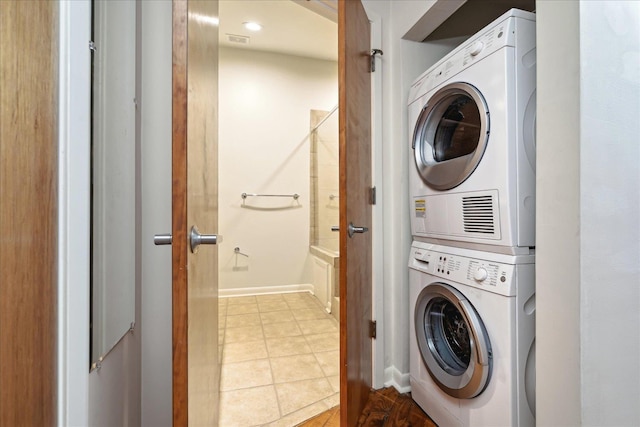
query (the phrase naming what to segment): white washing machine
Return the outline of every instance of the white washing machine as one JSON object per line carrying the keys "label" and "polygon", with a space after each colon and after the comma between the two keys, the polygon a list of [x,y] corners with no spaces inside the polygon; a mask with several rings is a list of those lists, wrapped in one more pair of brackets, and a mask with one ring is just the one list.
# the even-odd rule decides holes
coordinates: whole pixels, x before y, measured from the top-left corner
{"label": "white washing machine", "polygon": [[410,380],[412,397],[436,423],[442,426],[535,426],[535,314],[534,255],[510,255],[443,246],[421,242],[413,242],[410,259]]}
{"label": "white washing machine", "polygon": [[415,162],[410,174],[411,218],[412,234],[419,240],[436,242],[440,239],[478,244],[476,249],[487,249],[483,245],[499,246],[488,250],[507,253],[527,253],[526,248],[535,246],[535,142],[536,82],[535,14],[512,9],[450,53],[419,77],[411,87],[408,102],[409,126],[413,128],[411,140]]}

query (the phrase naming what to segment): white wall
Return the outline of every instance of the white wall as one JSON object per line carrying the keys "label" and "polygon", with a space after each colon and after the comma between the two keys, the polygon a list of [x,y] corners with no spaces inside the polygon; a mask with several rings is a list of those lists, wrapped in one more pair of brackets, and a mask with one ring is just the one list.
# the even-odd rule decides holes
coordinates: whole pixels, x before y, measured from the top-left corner
{"label": "white wall", "polygon": [[[537,419],[540,424],[581,425],[580,354],[580,195],[580,150],[579,11],[579,2],[567,1],[554,3],[540,2],[537,8],[537,146],[536,161],[537,165],[536,258],[537,337],[536,341],[537,387],[536,398]],[[560,401],[563,410],[558,411]],[[558,44],[558,36],[563,42]]]}
{"label": "white wall", "polygon": [[164,0],[146,0],[141,3],[142,14],[141,29],[142,48],[141,53],[141,95],[139,104],[141,112],[142,178],[142,268],[141,321],[142,341],[141,384],[141,426],[156,427],[172,426],[172,291],[171,246],[154,246],[153,235],[171,233],[171,161],[172,115],[171,108],[172,86],[172,3]]}
{"label": "white wall", "polygon": [[[135,120],[130,120],[135,129],[123,129],[113,138],[126,138],[135,146],[113,154],[123,156],[133,156],[134,161],[126,165],[130,168],[128,179],[119,182],[130,187],[126,192],[128,196],[135,199],[135,208],[128,206],[130,218],[127,224],[111,224],[111,227],[124,228],[136,249],[126,252],[129,258],[127,269],[133,269],[135,288],[134,293],[129,292],[130,304],[127,311],[134,311],[135,328],[132,332],[126,333],[104,358],[99,369],[93,370],[89,375],[89,426],[139,425],[141,420],[140,396],[141,362],[141,321],[140,302],[141,288],[140,275],[141,261],[138,243],[140,238],[140,218],[137,211],[140,205],[140,183],[138,173],[140,165],[140,135],[139,112],[135,110]],[[132,7],[111,7],[109,19],[116,21],[106,23],[112,31],[125,30],[114,23],[131,19],[131,14],[135,14],[135,23],[129,21],[127,31],[135,31],[135,46],[130,49],[135,52],[136,64],[129,64],[125,66],[134,68],[136,84],[128,87],[134,86],[135,94],[130,93],[128,98],[139,95],[139,77],[138,73],[139,59],[139,39],[138,28],[140,21],[139,4]],[[110,173],[116,175],[124,174],[122,170],[112,167]],[[124,43],[123,39],[116,38],[105,42]],[[131,313],[126,313],[126,317],[131,323]],[[135,138],[130,138],[133,131]],[[133,108],[128,113],[133,114]],[[118,268],[111,265],[111,269]]]}
{"label": "white wall", "polygon": [[[220,80],[219,115],[219,229],[223,237],[219,255],[220,274],[219,279],[221,294],[226,290],[253,287],[307,284],[311,282],[311,272],[308,258],[310,207],[309,169],[310,149],[309,129],[311,109],[330,110],[337,104],[337,63],[293,56],[221,47],[219,71]],[[245,204],[257,209],[242,207],[243,192],[266,194],[300,194],[298,202],[290,198],[247,198]],[[234,254],[235,247],[248,254],[248,258]]]}
{"label": "white wall", "polygon": [[60,6],[60,81],[58,193],[58,344],[58,426],[80,426],[88,424],[89,402],[89,300],[89,199],[90,115],[90,55],[85,41],[90,38],[90,3],[86,1],[61,1]]}
{"label": "white wall", "polygon": [[86,42],[90,39],[91,10],[89,1],[61,1],[60,26],[60,112],[59,265],[59,405],[58,424],[66,426],[87,426],[140,425],[140,328],[139,304],[140,286],[136,285],[136,331],[132,334],[128,333],[104,360],[101,369],[89,373],[89,244],[90,114],[90,60]]}
{"label": "white wall", "polygon": [[599,1],[538,2],[538,79],[537,186],[538,198],[537,221],[537,366],[538,422],[542,425],[640,425],[640,333],[640,191],[640,120],[640,3]]}
{"label": "white wall", "polygon": [[135,244],[136,240],[136,189],[134,185],[136,173],[136,3],[122,2],[94,2],[94,41],[97,47],[93,55],[93,86],[92,199],[92,347],[92,362],[106,354],[130,328],[135,316],[135,294],[136,268]]}

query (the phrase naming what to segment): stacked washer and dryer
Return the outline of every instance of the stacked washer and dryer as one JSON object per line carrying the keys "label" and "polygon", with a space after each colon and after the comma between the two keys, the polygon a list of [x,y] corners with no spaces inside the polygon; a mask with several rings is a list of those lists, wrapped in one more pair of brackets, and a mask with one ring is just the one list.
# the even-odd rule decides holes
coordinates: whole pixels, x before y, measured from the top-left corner
{"label": "stacked washer and dryer", "polygon": [[411,228],[414,239],[409,262],[411,324],[410,343],[410,378],[413,398],[440,426],[533,426],[535,422],[535,280],[534,276],[535,218],[535,123],[536,89],[535,14],[512,9],[466,41],[420,76],[411,87],[408,104],[409,123],[414,129],[411,141],[416,167],[410,171]]}

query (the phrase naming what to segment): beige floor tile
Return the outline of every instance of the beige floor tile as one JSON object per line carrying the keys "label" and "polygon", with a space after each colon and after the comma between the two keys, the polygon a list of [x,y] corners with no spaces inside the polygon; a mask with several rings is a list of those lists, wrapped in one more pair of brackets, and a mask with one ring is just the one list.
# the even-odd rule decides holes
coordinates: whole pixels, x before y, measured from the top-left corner
{"label": "beige floor tile", "polygon": [[281,384],[276,384],[276,391],[282,414],[288,414],[303,408],[309,405],[330,397],[333,393],[331,387],[326,378],[315,379]]}
{"label": "beige floor tile", "polygon": [[304,335],[309,345],[314,352],[320,352],[334,350],[339,350],[339,332],[331,332],[333,333],[328,333],[313,335]]}
{"label": "beige floor tile", "polygon": [[337,392],[332,395],[324,399],[323,400],[322,402],[326,404],[327,408],[328,409],[332,408],[340,404],[340,397],[339,392]]}
{"label": "beige floor tile", "polygon": [[317,360],[323,371],[326,376],[330,376],[339,375],[339,350],[332,350],[334,351],[323,352],[319,352],[315,353]]}
{"label": "beige floor tile", "polygon": [[310,379],[324,377],[324,374],[313,354],[305,354],[301,355],[295,355],[271,358],[271,368],[273,372],[274,383],[280,383]]}
{"label": "beige floor tile", "polygon": [[289,307],[285,301],[281,300],[282,301],[262,302],[258,301],[258,307],[260,312],[271,312],[276,311],[289,310]]}
{"label": "beige floor tile", "polygon": [[340,380],[339,375],[334,375],[336,376],[331,376],[327,377],[327,379],[331,385],[332,388],[334,392],[339,393],[340,389]]}
{"label": "beige floor tile", "polygon": [[228,306],[232,305],[245,304],[257,303],[257,301],[256,296],[243,296],[239,297],[233,297],[227,298],[228,302]]}
{"label": "beige floor tile", "polygon": [[275,390],[273,386],[267,386],[224,392],[220,392],[220,411],[219,426],[224,427],[246,427],[266,424],[277,420],[280,416]]}
{"label": "beige floor tile", "polygon": [[256,297],[258,304],[268,303],[279,302],[283,302],[284,300],[282,294],[268,294],[264,295],[260,295],[256,296]]}
{"label": "beige floor tile", "polygon": [[310,418],[339,403],[339,324],[325,312],[315,296],[307,292],[225,298],[219,299],[219,356],[221,361],[220,398],[220,427],[251,426],[290,427]]}
{"label": "beige floor tile", "polygon": [[290,309],[294,310],[297,309],[317,309],[317,306],[311,301],[300,299],[296,300],[288,300],[286,301]]}
{"label": "beige floor tile", "polygon": [[218,310],[218,314],[219,318],[223,318],[227,313],[227,305],[225,304],[226,305],[219,306]]}
{"label": "beige floor tile", "polygon": [[311,349],[303,336],[294,336],[292,337],[270,338],[266,340],[267,349],[270,357],[277,357],[311,353]]}
{"label": "beige floor tile", "polygon": [[293,292],[291,293],[286,293],[282,294],[283,299],[287,301],[294,301],[303,300],[310,293],[306,292]]}
{"label": "beige floor tile", "polygon": [[251,341],[255,341],[264,339],[264,335],[262,329],[262,327],[258,325],[259,326],[249,326],[233,328],[226,328],[225,333],[225,344],[239,342]]}
{"label": "beige floor tile", "polygon": [[260,317],[258,313],[250,313],[252,314],[247,314],[231,315],[227,316],[226,325],[227,328],[241,327],[246,326],[261,326],[261,321]]}
{"label": "beige floor tile", "polygon": [[251,304],[232,304],[227,307],[227,316],[243,314],[254,313],[258,313],[258,303],[253,303]]}
{"label": "beige floor tile", "polygon": [[267,324],[287,322],[291,322],[295,320],[290,310],[285,310],[283,311],[273,311],[264,313],[260,313],[260,315],[263,325]]}
{"label": "beige floor tile", "polygon": [[273,383],[270,366],[269,359],[257,360],[226,364],[222,364],[220,387],[220,391],[227,391],[266,385]]}
{"label": "beige floor tile", "polygon": [[303,335],[296,321],[291,321],[289,322],[275,323],[271,324],[267,324],[263,325],[263,329],[265,337],[268,338],[294,336]]}
{"label": "beige floor tile", "polygon": [[258,341],[240,342],[230,343],[225,346],[222,362],[224,364],[260,359],[264,359],[268,357],[266,346],[264,340],[260,340]]}
{"label": "beige floor tile", "polygon": [[292,313],[296,320],[302,321],[306,320],[321,319],[327,319],[328,314],[320,309],[316,310],[316,309],[303,308],[301,309],[291,309]]}
{"label": "beige floor tile", "polygon": [[310,320],[298,321],[299,326],[301,330],[304,335],[311,335],[334,332],[338,332],[339,330],[337,326],[333,320],[329,319],[317,319],[315,320]]}

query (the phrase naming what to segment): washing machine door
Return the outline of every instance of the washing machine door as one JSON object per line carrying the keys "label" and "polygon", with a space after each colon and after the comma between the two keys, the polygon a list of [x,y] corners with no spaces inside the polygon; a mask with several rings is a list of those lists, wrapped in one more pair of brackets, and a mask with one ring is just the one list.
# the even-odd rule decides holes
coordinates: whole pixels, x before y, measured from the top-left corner
{"label": "washing machine door", "polygon": [[443,391],[453,397],[469,399],[481,394],[490,382],[492,366],[492,356],[489,338],[482,321],[473,306],[458,290],[444,283],[433,283],[424,288],[418,297],[415,310],[415,326],[416,336],[421,356],[431,376]]}
{"label": "washing machine door", "polygon": [[471,175],[481,160],[488,141],[490,125],[487,105],[481,93],[473,86],[467,83],[455,82],[444,86],[430,96],[416,123],[412,143],[417,169],[424,182],[435,190],[448,190],[461,184]]}

